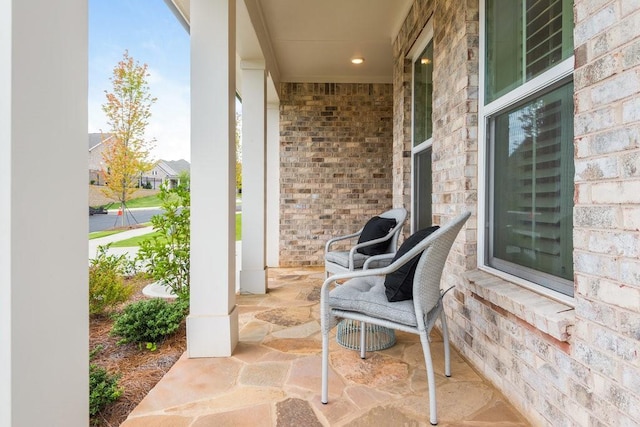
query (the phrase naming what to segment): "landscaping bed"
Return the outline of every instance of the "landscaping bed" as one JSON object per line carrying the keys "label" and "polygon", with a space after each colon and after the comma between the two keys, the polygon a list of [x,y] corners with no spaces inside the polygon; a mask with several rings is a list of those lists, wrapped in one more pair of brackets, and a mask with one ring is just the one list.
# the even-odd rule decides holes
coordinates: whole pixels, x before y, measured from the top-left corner
{"label": "landscaping bed", "polygon": [[[118,426],[126,419],[129,414],[164,375],[186,350],[186,331],[185,322],[182,323],[177,332],[157,344],[157,349],[151,351],[136,343],[116,344],[120,338],[110,334],[114,322],[111,316],[105,315],[90,316],[90,350],[98,349],[91,358],[91,363],[104,368],[111,374],[119,375],[118,385],[122,391],[121,396],[114,402],[110,404],[92,418],[93,424],[103,426]],[[135,289],[133,295],[118,310],[133,302],[147,298],[142,295],[142,289],[154,279],[136,276],[127,280]]]}

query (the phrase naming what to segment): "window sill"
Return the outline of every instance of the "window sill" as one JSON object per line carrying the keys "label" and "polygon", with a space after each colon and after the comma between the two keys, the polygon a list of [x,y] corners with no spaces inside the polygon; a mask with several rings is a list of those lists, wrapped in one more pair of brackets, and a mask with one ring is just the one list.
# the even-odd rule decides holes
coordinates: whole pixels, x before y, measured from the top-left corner
{"label": "window sill", "polygon": [[481,270],[474,270],[466,273],[465,275],[469,288],[473,294],[496,307],[505,311],[524,321],[538,330],[562,342],[568,342],[575,322],[575,311],[573,307],[556,301]]}

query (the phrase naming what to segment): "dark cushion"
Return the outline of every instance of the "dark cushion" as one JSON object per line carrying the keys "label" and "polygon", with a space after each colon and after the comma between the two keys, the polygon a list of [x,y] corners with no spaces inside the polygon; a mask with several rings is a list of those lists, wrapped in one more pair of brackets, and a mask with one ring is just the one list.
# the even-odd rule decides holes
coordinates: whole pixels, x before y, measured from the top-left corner
{"label": "dark cushion", "polygon": [[[409,300],[413,298],[413,279],[419,259],[422,253],[421,252],[397,270],[387,275],[384,282],[385,288],[385,293],[389,302]],[[433,226],[419,230],[413,234],[401,245],[393,259],[392,263],[408,252],[420,242],[440,227],[438,226]]]}
{"label": "dark cushion", "polygon": [[[366,223],[358,240],[358,244],[366,242],[386,236],[389,232],[396,224],[396,220],[392,218],[384,218],[375,216]],[[384,253],[389,245],[389,241],[385,241],[369,246],[357,249],[357,252],[367,255],[376,255]]]}

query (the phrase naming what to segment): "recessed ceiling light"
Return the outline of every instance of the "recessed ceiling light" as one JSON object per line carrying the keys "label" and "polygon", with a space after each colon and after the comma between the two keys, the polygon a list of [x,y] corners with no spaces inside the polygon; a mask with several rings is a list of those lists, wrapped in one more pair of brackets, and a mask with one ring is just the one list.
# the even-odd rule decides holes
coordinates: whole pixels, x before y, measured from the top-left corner
{"label": "recessed ceiling light", "polygon": [[364,58],[360,57],[355,57],[357,58],[352,58],[351,61],[354,64],[362,64],[364,62]]}

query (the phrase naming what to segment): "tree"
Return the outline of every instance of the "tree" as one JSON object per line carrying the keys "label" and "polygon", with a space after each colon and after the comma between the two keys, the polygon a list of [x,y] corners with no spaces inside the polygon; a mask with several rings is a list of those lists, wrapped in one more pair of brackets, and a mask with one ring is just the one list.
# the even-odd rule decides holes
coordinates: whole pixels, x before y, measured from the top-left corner
{"label": "tree", "polygon": [[240,113],[236,112],[236,120],[235,139],[236,161],[235,159],[236,169],[236,191],[242,193],[242,151],[241,138],[242,118]]}
{"label": "tree", "polygon": [[141,65],[136,61],[125,50],[122,60],[113,68],[113,75],[110,79],[113,85],[112,92],[105,91],[107,102],[101,106],[107,117],[107,122],[110,127],[110,133],[115,137],[105,141],[106,146],[103,152],[104,167],[102,174],[106,184],[105,194],[119,201],[122,209],[122,226],[125,221],[126,202],[135,190],[142,174],[152,168],[152,164],[149,158],[152,147],[155,140],[146,140],[144,134],[151,114],[150,109],[156,98],[151,97],[148,84],[146,79],[149,75],[147,71],[147,64]]}

